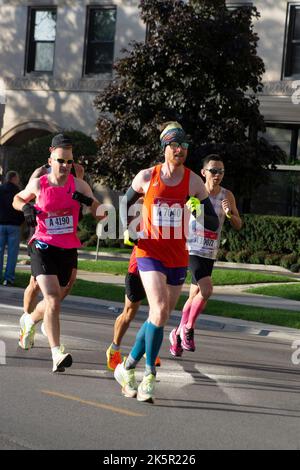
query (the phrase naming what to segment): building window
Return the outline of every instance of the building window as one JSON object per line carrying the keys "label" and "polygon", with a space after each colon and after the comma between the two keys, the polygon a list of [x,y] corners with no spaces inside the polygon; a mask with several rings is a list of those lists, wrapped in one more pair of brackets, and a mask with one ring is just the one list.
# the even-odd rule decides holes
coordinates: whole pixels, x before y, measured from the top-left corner
{"label": "building window", "polygon": [[300,76],[300,4],[297,5],[293,4],[289,4],[288,11],[287,26],[285,46],[285,52],[284,56],[285,60],[284,67],[284,77],[291,77]]}
{"label": "building window", "polygon": [[26,72],[49,73],[53,72],[54,58],[54,52],[56,32],[56,14],[57,16],[56,8],[29,8],[28,26],[27,59]]}
{"label": "building window", "polygon": [[227,9],[230,11],[234,11],[238,9],[245,8],[251,8],[253,7],[253,3],[251,2],[232,2],[232,4],[230,1],[226,2]]}
{"label": "building window", "polygon": [[296,124],[270,123],[266,123],[266,132],[261,135],[269,141],[272,145],[276,145],[279,147],[286,153],[287,159],[284,164],[300,164],[300,126]]}
{"label": "building window", "polygon": [[92,74],[111,73],[114,59],[114,46],[116,22],[116,7],[88,7],[87,24],[87,30],[84,74]]}

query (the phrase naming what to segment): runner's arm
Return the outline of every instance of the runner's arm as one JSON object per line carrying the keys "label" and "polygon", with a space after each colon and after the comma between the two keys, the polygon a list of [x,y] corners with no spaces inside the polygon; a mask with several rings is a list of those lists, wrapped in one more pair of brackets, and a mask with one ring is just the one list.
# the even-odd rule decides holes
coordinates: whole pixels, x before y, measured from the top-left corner
{"label": "runner's arm", "polygon": [[192,172],[191,171],[190,186],[190,194],[198,198],[201,202],[204,207],[204,228],[214,231],[218,230],[219,224],[219,220],[217,215],[208,196],[208,194],[204,184],[202,180],[199,176]]}
{"label": "runner's arm", "polygon": [[79,178],[75,178],[75,183],[76,191],[87,197],[91,199],[91,204],[89,205],[88,206],[91,212],[91,213],[96,220],[100,220],[104,218],[106,216],[104,215],[99,216],[97,213],[97,210],[100,205],[100,203],[94,196],[91,187],[84,180]]}
{"label": "runner's arm", "polygon": [[26,187],[21,191],[15,195],[13,202],[13,206],[15,210],[23,211],[22,210],[23,206],[31,201],[37,197],[39,192],[39,178],[35,178],[30,180]]}
{"label": "runner's arm", "polygon": [[241,229],[243,224],[238,211],[236,204],[235,198],[232,192],[228,190],[226,192],[226,197],[222,202],[222,207],[225,213],[227,218],[229,219],[230,223],[235,230],[239,230]]}
{"label": "runner's arm", "polygon": [[29,181],[33,180],[35,178],[39,178],[44,175],[48,173],[49,165],[47,164],[44,165],[36,169],[32,174],[29,179]]}
{"label": "runner's arm", "polygon": [[128,189],[120,203],[120,216],[123,227],[126,230],[129,224],[128,219],[128,214],[130,207],[134,205],[146,192],[151,178],[152,169],[147,169],[139,172],[132,181],[132,185]]}

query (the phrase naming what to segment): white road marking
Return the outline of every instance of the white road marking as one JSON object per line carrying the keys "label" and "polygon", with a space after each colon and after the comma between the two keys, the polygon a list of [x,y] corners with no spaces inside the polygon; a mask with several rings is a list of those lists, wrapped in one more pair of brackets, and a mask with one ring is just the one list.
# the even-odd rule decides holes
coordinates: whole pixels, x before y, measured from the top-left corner
{"label": "white road marking", "polygon": [[[164,360],[161,368],[157,368],[157,382],[163,381],[165,383],[171,383],[175,387],[182,387],[195,382],[193,376],[185,371],[183,369],[180,364],[174,364],[173,361]],[[77,369],[73,368],[71,372],[79,376],[82,375],[91,374],[101,376],[113,377],[113,373],[105,369]],[[144,372],[143,368],[136,369],[136,376],[137,380],[142,380]]]}
{"label": "white road marking", "polygon": [[[236,375],[236,368],[230,367],[220,367],[195,365],[196,369],[210,380],[214,382],[225,395],[229,398],[232,403],[243,405],[250,404],[253,400],[253,396],[250,396],[250,390],[253,386],[257,387],[261,390],[268,391],[272,387],[278,387],[281,382],[283,388],[288,385],[286,379],[278,379],[263,377]],[[215,373],[220,372],[222,373]]]}
{"label": "white road marking", "polygon": [[0,329],[1,327],[6,328],[20,328],[20,327],[19,325],[5,324],[0,324]]}
{"label": "white road marking", "polygon": [[23,311],[23,307],[20,307],[7,304],[1,304],[0,302],[0,308],[7,309],[9,308],[10,309]]}
{"label": "white road marking", "polygon": [[[164,360],[162,362],[162,367],[157,368],[157,380],[166,383],[172,383],[173,386],[178,388],[195,383],[194,377],[183,369],[182,365],[174,360]],[[80,341],[81,346],[85,343],[93,343],[99,346],[94,350],[99,352],[101,343],[99,341],[70,336],[62,336],[61,338],[63,344],[71,349],[71,345],[78,344]],[[19,325],[5,324],[1,324],[0,327],[6,328],[0,332],[0,337],[11,338],[18,340],[18,333],[14,330],[19,329]],[[95,374],[102,376],[107,376],[111,377],[113,374],[106,369],[101,370],[79,369],[73,368],[72,372],[77,375]],[[42,341],[43,343],[48,344],[46,339],[41,333],[36,333],[35,338]],[[141,369],[137,369],[136,373],[137,379],[141,380],[144,372],[142,366]]]}

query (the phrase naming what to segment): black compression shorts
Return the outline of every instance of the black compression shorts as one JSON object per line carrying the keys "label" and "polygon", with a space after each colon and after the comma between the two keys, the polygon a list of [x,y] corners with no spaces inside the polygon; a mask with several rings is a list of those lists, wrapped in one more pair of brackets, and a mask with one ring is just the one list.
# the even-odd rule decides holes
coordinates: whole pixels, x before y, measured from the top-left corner
{"label": "black compression shorts", "polygon": [[29,249],[31,260],[31,268],[32,274],[35,278],[39,275],[56,275],[58,278],[60,286],[64,287],[68,284],[73,268],[77,269],[77,248],[68,249],[64,249],[45,244],[45,248],[38,248],[39,243],[36,239],[30,244]]}
{"label": "black compression shorts", "polygon": [[143,300],[146,296],[146,295],[140,276],[136,274],[130,273],[129,272],[126,274],[125,283],[125,291],[126,295],[130,301],[134,303]]}
{"label": "black compression shorts", "polygon": [[198,281],[205,277],[211,276],[215,260],[194,255],[190,255],[189,258],[189,270],[191,271],[192,277],[192,284],[197,285]]}

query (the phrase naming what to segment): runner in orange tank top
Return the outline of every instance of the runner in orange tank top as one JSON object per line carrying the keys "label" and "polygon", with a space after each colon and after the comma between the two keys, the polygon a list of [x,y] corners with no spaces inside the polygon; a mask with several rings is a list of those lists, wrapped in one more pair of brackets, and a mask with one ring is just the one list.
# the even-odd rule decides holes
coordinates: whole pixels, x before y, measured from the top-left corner
{"label": "runner in orange tank top", "polygon": [[[200,206],[199,198],[205,205],[205,210],[208,214],[212,229],[218,229],[218,219],[209,201],[207,192],[201,178],[184,166],[187,157],[188,145],[186,135],[180,124],[176,122],[171,122],[166,124],[160,136],[161,146],[164,152],[164,163],[142,171],[136,175],[121,204],[120,211],[123,225],[127,226],[124,214],[140,197],[144,196],[143,213],[143,233],[138,242],[137,255],[138,267],[147,297],[149,305],[149,316],[138,332],[135,343],[127,359],[115,369],[115,377],[121,386],[123,394],[128,397],[137,397],[138,401],[153,402],[156,371],[155,366],[155,360],[158,354],[163,340],[164,326],[176,304],[185,279],[188,262],[188,255],[184,233],[184,214],[187,199],[192,195],[188,205],[192,212]],[[144,378],[138,387],[135,377],[135,367],[146,351],[146,366]],[[124,241],[132,239],[130,228],[124,233]]]}

